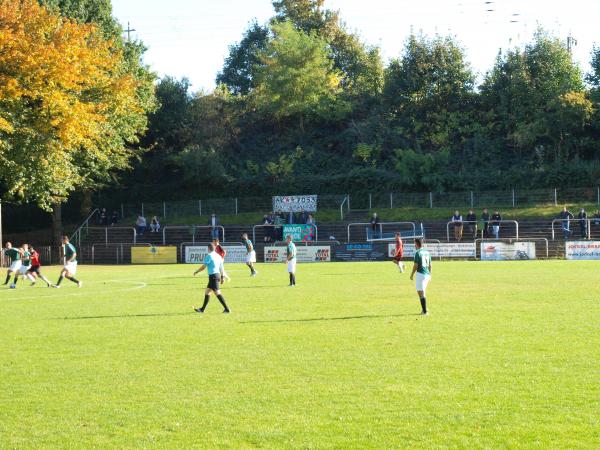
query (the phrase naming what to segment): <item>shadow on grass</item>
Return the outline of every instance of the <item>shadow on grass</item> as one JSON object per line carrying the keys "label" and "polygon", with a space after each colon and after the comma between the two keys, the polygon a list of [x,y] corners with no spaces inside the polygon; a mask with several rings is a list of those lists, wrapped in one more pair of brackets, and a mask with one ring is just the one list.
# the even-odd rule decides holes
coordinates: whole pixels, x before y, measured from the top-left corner
{"label": "shadow on grass", "polygon": [[420,314],[398,314],[394,315],[368,315],[354,316],[332,317],[311,318],[303,319],[288,319],[276,320],[254,321],[250,321],[238,322],[243,324],[260,323],[278,323],[301,322],[309,322],[330,321],[353,320],[365,319],[384,318],[408,317],[415,316],[420,316]]}
{"label": "shadow on grass", "polygon": [[165,313],[143,314],[106,315],[102,316],[91,316],[69,317],[63,317],[53,318],[50,320],[78,320],[101,319],[126,318],[152,317],[160,317],[179,316],[183,316],[197,314],[195,311],[189,311],[191,312],[179,313]]}

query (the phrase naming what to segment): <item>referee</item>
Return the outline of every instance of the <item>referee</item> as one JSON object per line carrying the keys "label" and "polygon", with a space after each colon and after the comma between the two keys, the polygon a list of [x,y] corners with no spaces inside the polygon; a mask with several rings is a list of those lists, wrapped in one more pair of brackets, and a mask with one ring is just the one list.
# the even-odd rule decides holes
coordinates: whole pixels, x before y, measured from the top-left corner
{"label": "referee", "polygon": [[211,242],[208,246],[208,253],[204,259],[202,265],[194,272],[194,276],[206,269],[208,270],[209,280],[205,293],[204,302],[202,307],[193,309],[199,313],[204,313],[210,298],[211,293],[215,294],[217,298],[224,308],[223,313],[231,313],[220,290],[220,283],[222,283],[224,278],[223,259],[215,251],[215,247]]}

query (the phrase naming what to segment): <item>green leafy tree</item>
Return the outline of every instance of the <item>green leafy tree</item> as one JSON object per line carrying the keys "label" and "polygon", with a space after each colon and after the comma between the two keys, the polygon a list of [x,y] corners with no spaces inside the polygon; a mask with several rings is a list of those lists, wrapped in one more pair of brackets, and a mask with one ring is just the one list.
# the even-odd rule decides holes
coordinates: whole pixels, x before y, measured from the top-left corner
{"label": "green leafy tree", "polygon": [[258,83],[255,92],[255,99],[258,105],[279,120],[293,117],[297,118],[300,129],[304,132],[304,122],[309,118],[334,119],[342,114],[346,106],[337,98],[341,90],[339,74],[334,70],[329,56],[326,42],[314,33],[309,34],[296,29],[289,21],[272,25],[273,37],[262,56],[263,65],[258,74]]}

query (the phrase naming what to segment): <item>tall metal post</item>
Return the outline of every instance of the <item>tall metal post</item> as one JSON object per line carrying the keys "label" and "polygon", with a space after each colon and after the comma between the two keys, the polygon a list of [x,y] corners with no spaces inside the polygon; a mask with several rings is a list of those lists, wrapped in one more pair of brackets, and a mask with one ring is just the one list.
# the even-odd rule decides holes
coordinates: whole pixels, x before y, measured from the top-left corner
{"label": "tall metal post", "polygon": [[141,215],[144,216],[144,204],[142,201],[141,206]]}
{"label": "tall metal post", "polygon": [[475,207],[474,206],[474,194],[472,190],[470,194],[471,198],[471,208]]}
{"label": "tall metal post", "polygon": [[[369,210],[373,209],[372,208],[372,195],[373,194],[369,193]],[[600,193],[600,189],[599,187],[599,191]]]}
{"label": "tall metal post", "polygon": [[166,219],[167,214],[166,213],[166,202],[163,202],[163,220]]}
{"label": "tall metal post", "polygon": [[429,198],[430,208],[433,208],[433,195],[431,191],[429,194]]}
{"label": "tall metal post", "polygon": [[198,201],[199,211],[199,216],[202,216],[202,204],[201,200]]}
{"label": "tall metal post", "polygon": [[558,206],[557,197],[557,190],[555,187],[554,192],[554,206]]}
{"label": "tall metal post", "polygon": [[514,209],[515,206],[515,191],[516,190],[512,189],[512,205]]}
{"label": "tall metal post", "polygon": [[235,215],[238,215],[238,199],[236,196],[235,201]]}
{"label": "tall metal post", "polygon": [[600,185],[597,189],[597,202],[600,206]]}
{"label": "tall metal post", "polygon": [[393,193],[390,193],[390,209],[393,209]]}
{"label": "tall metal post", "polygon": [[121,205],[121,221],[124,217],[124,206],[122,202]]}

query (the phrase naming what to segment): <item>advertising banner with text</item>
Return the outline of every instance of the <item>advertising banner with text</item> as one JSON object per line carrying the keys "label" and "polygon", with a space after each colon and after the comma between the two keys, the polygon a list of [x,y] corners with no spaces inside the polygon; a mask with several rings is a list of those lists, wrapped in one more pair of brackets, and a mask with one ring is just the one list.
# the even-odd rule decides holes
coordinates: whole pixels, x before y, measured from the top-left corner
{"label": "advertising banner with text", "polygon": [[311,225],[300,224],[298,225],[283,225],[283,239],[285,240],[288,235],[291,235],[294,242],[303,242],[315,240],[315,228]]}
{"label": "advertising banner with text", "polygon": [[[331,246],[298,246],[296,249],[296,256],[297,262],[302,263],[323,262],[327,262],[331,261]],[[267,263],[271,263],[286,262],[286,247],[265,247],[264,252],[264,261]]]}
{"label": "advertising banner with text", "polygon": [[302,196],[274,196],[272,200],[273,202],[273,212],[317,212],[317,195],[304,195]]}
{"label": "advertising banner with text", "polygon": [[[433,258],[475,258],[476,254],[476,247],[474,243],[427,243],[426,246]],[[415,251],[414,244],[412,242],[404,244],[404,258],[413,258]],[[395,254],[395,244],[388,244],[388,256],[392,258]]]}
{"label": "advertising banner with text", "polygon": [[600,260],[600,241],[573,241],[571,242],[566,242],[565,254],[565,258],[569,260]]}
{"label": "advertising banner with text", "polygon": [[[201,264],[208,252],[207,246],[187,246],[185,249],[185,264]],[[224,245],[223,247],[227,253],[225,257],[225,263],[244,263],[246,260],[246,250],[244,246],[228,246]]]}

